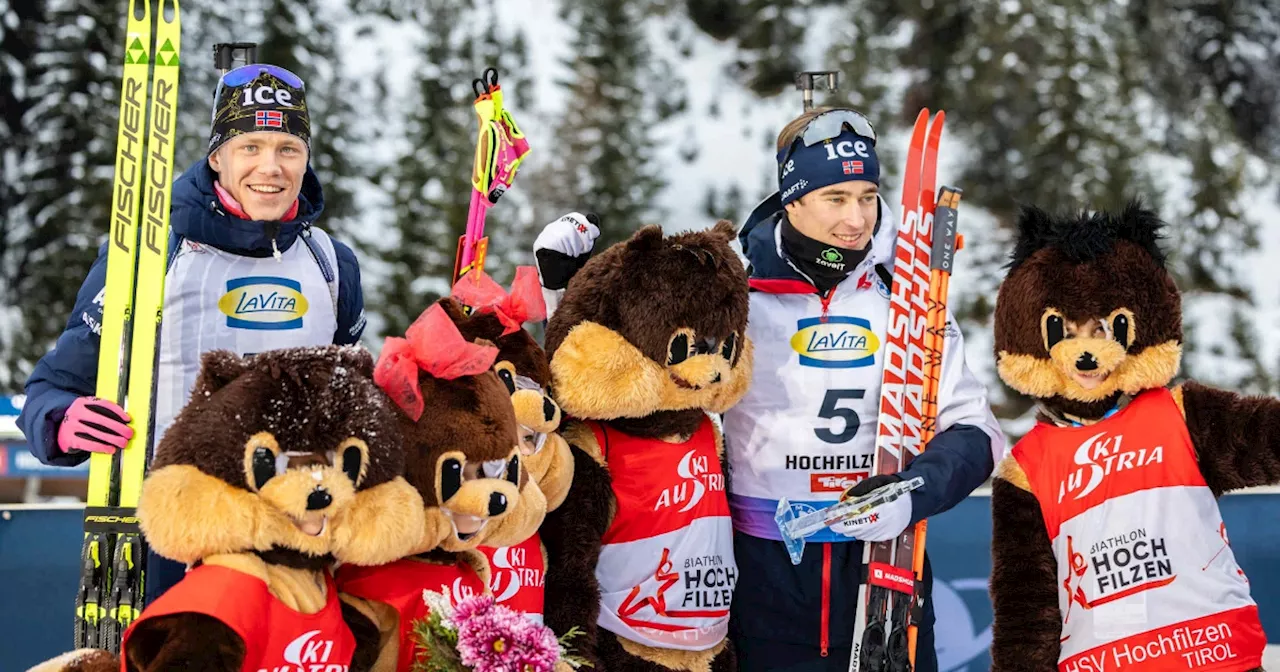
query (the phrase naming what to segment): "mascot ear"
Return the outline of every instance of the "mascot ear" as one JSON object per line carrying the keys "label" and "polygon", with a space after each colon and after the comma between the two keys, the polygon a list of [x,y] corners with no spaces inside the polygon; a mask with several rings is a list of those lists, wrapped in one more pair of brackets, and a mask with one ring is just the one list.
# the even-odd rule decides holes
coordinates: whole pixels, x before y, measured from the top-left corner
{"label": "mascot ear", "polygon": [[1165,254],[1158,244],[1162,237],[1161,232],[1165,225],[1154,211],[1144,207],[1139,199],[1134,199],[1127,204],[1114,224],[1119,238],[1128,240],[1140,246],[1163,267],[1165,262]]}
{"label": "mascot ear", "polygon": [[663,231],[661,227],[657,225],[649,225],[638,230],[626,244],[629,251],[644,252],[659,249],[663,243]]}
{"label": "mascot ear", "polygon": [[337,354],[338,364],[346,368],[356,370],[362,377],[373,379],[374,361],[371,352],[361,347],[342,347]]}
{"label": "mascot ear", "polygon": [[461,303],[453,297],[443,297],[437,302],[444,310],[447,316],[456,324],[460,324],[467,321],[467,316]]}
{"label": "mascot ear", "polygon": [[736,226],[729,220],[721,219],[711,228],[711,232],[724,240],[724,242],[731,244],[737,237],[737,233]]}
{"label": "mascot ear", "polygon": [[248,360],[228,350],[214,350],[204,354],[201,359],[202,366],[192,393],[192,400],[200,399],[219,390],[246,372],[250,366]]}
{"label": "mascot ear", "polygon": [[1024,205],[1019,212],[1017,221],[1018,235],[1017,241],[1010,260],[1010,268],[1018,266],[1038,250],[1046,246],[1052,238],[1050,234],[1054,225],[1053,218],[1045,211],[1035,205]]}

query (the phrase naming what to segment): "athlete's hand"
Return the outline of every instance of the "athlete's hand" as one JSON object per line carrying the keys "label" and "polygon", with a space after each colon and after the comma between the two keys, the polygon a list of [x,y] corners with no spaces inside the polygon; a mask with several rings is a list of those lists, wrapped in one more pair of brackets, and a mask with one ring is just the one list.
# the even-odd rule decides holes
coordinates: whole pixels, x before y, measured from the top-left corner
{"label": "athlete's hand", "polygon": [[124,447],[133,434],[133,429],[127,425],[131,418],[126,411],[112,401],[91,397],[79,397],[68,408],[60,424],[57,435],[57,445],[64,453],[77,450],[110,454]]}
{"label": "athlete's hand", "polygon": [[546,225],[534,242],[535,257],[542,287],[551,290],[564,289],[571,278],[586,262],[600,233],[599,227],[600,219],[595,215],[572,212]]}
{"label": "athlete's hand", "polygon": [[[833,524],[829,528],[836,532],[862,541],[875,542],[891,540],[902,534],[910,523],[912,515],[912,500],[909,494],[905,494],[892,501],[881,505],[855,518]],[[869,477],[846,491],[849,497],[859,497],[886,485],[902,480],[900,476],[892,474]]]}

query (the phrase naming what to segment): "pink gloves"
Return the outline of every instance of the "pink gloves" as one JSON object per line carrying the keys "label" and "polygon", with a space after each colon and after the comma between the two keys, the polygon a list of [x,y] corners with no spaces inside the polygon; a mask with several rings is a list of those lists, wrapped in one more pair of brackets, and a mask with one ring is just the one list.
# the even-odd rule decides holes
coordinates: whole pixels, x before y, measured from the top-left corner
{"label": "pink gloves", "polygon": [[124,447],[133,434],[133,429],[127,425],[131,417],[118,405],[110,401],[92,397],[80,397],[75,400],[66,412],[58,430],[57,441],[59,449],[66,453],[76,450],[111,454]]}

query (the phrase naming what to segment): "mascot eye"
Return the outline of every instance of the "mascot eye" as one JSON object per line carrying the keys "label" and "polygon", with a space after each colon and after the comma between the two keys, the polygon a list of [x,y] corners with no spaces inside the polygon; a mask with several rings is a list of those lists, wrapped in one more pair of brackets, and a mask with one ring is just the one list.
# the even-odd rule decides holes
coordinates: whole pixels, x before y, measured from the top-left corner
{"label": "mascot eye", "polygon": [[721,354],[725,359],[731,363],[733,363],[735,358],[737,346],[737,338],[736,333],[731,333],[724,342],[721,348]]}
{"label": "mascot eye", "polygon": [[461,488],[463,477],[463,466],[461,462],[452,458],[448,458],[443,461],[441,465],[440,472],[441,488],[440,486],[440,502],[446,502],[454,496]]}
{"label": "mascot eye", "polygon": [[268,448],[259,446],[253,451],[252,460],[253,487],[259,491],[276,473],[276,454]]}
{"label": "mascot eye", "polygon": [[1047,313],[1044,318],[1043,325],[1043,336],[1045,340],[1046,349],[1051,350],[1054,346],[1065,338],[1065,322],[1062,316],[1055,313]]}
{"label": "mascot eye", "polygon": [[504,367],[497,369],[497,374],[508,390],[508,394],[514,394],[517,388],[514,375],[510,369]]}
{"label": "mascot eye", "polygon": [[508,481],[519,488],[520,461],[520,457],[516,453],[510,460],[507,466],[505,477],[507,481]]}
{"label": "mascot eye", "polygon": [[1131,315],[1125,310],[1115,312],[1111,319],[1111,328],[1113,337],[1126,351],[1133,340],[1133,320]]}
{"label": "mascot eye", "polygon": [[365,465],[367,461],[368,445],[362,440],[355,437],[350,437],[345,440],[334,450],[328,453],[329,464],[341,468],[342,472],[350,479],[353,485],[358,487],[363,478]]}
{"label": "mascot eye", "polygon": [[681,329],[674,334],[670,341],[668,351],[667,365],[670,366],[683,362],[693,354],[693,335],[690,329]]}
{"label": "mascot eye", "polygon": [[243,468],[247,484],[251,490],[259,491],[275,476],[287,470],[289,465],[289,457],[280,451],[278,443],[270,432],[264,431],[255,434],[249,438],[244,447]]}
{"label": "mascot eye", "polygon": [[349,446],[343,450],[342,457],[342,470],[355,485],[359,484],[362,469],[363,455],[360,449],[356,446]]}

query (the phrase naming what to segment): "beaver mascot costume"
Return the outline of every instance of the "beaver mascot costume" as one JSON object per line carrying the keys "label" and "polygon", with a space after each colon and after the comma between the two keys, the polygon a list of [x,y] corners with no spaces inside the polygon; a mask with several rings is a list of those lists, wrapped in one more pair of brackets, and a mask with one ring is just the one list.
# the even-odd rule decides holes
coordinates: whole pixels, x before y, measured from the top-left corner
{"label": "beaver mascot costume", "polygon": [[303,669],[345,670],[352,663],[356,642],[345,622],[330,568],[335,562],[375,565],[397,559],[420,545],[425,518],[421,497],[402,477],[404,462],[395,406],[373,382],[373,359],[367,351],[349,345],[275,350],[245,358],[223,350],[206,353],[191,399],[162,439],[141,491],[137,514],[148,543],[162,556],[194,566],[181,581],[148,606],[124,635],[123,658],[101,651],[77,651],[35,669],[97,672],[208,671]]}
{"label": "beaver mascot costume", "polygon": [[[483,339],[496,344],[498,354],[493,368],[509,392],[519,428],[521,453],[527,471],[547,499],[547,512],[555,511],[565,499],[573,477],[573,457],[567,443],[558,431],[563,417],[561,410],[550,394],[550,368],[545,352],[523,324],[543,321],[547,315],[535,268],[525,266],[517,268],[510,292],[506,292],[483,271],[473,271],[454,284],[453,296],[439,300],[467,340]],[[535,534],[513,547],[479,546],[489,561],[491,573],[490,587],[497,602],[523,613],[536,622],[543,622],[546,552],[539,535]]]}
{"label": "beaver mascot costume", "polygon": [[580,649],[599,669],[614,672],[681,670],[696,672],[736,669],[727,638],[730,603],[737,575],[722,461],[723,437],[709,414],[724,412],[742,397],[751,378],[752,344],[746,337],[748,290],[746,270],[729,245],[736,232],[724,220],[711,229],[665,237],[659,226],[649,226],[591,258],[571,279],[548,326],[546,340],[553,396],[569,418],[561,430],[575,452],[574,476],[567,500],[547,521],[541,534],[548,550],[546,623],[559,634],[576,625],[586,630]]}
{"label": "beaver mascot costume", "polygon": [[990,587],[994,610],[992,669],[997,672],[1208,670],[1238,672],[1259,668],[1266,641],[1246,577],[1234,559],[1216,499],[1226,491],[1280,482],[1280,400],[1239,395],[1189,381],[1169,386],[1179,368],[1182,343],[1181,300],[1159,244],[1162,223],[1153,212],[1133,202],[1120,212],[1054,216],[1030,207],[1020,214],[1017,246],[997,300],[994,328],[998,373],[1009,386],[1036,399],[1039,420],[998,466],[993,486],[993,569]]}
{"label": "beaver mascot costume", "polygon": [[337,578],[346,617],[356,639],[357,654],[350,672],[409,672],[422,651],[415,638],[413,623],[430,613],[422,591],[441,591],[454,605],[472,595],[488,593],[489,562],[476,548],[482,544],[502,546],[520,543],[534,534],[545,516],[546,502],[536,483],[528,476],[518,444],[518,426],[508,390],[493,369],[498,351],[490,342],[465,340],[443,307],[434,303],[408,328],[405,338],[387,338],[375,371],[375,380],[399,406],[396,431],[404,440],[406,480],[421,494],[419,518],[420,543],[397,561],[376,567],[350,565],[339,568]]}

